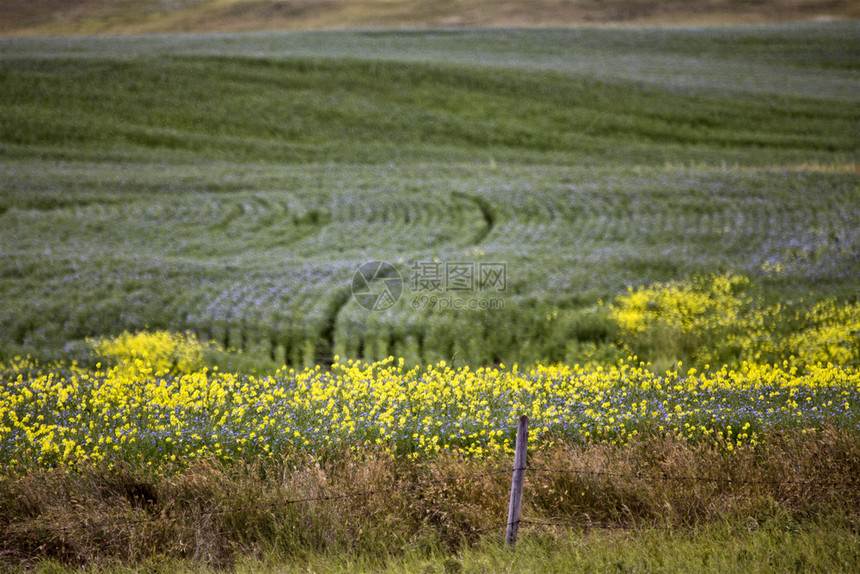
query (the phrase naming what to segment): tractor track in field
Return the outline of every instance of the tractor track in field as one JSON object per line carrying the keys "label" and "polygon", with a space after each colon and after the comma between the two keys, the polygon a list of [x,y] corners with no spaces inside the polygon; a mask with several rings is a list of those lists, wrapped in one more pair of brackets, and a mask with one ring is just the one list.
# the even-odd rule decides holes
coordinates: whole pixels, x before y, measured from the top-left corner
{"label": "tractor track in field", "polygon": [[326,312],[315,350],[315,362],[326,367],[330,367],[334,361],[334,349],[335,345],[334,336],[338,317],[341,311],[348,303],[352,292],[350,286],[346,286],[336,291],[330,302]]}
{"label": "tractor track in field", "polygon": [[483,228],[475,232],[470,242],[472,245],[477,246],[484,242],[486,239],[495,228],[497,217],[490,203],[485,199],[481,197],[455,191],[451,196],[466,200],[474,204],[480,212],[485,224]]}

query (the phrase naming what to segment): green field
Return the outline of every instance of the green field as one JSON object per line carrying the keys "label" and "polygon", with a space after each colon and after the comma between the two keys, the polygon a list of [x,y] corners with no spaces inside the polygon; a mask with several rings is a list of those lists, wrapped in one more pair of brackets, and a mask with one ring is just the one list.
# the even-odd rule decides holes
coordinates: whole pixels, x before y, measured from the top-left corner
{"label": "green field", "polygon": [[[526,30],[522,29],[275,33],[161,36],[0,38],[0,213],[0,336],[2,357],[27,352],[46,358],[69,357],[83,338],[146,329],[189,330],[237,350],[258,366],[328,364],[335,355],[372,360],[395,354],[416,365],[444,359],[455,364],[583,360],[581,348],[614,348],[613,329],[599,312],[629,286],[720,272],[746,276],[762,300],[807,308],[824,297],[856,302],[860,260],[860,192],[857,168],[860,139],[860,24],[851,22],[714,28]],[[396,265],[403,282],[399,304],[384,311],[367,311],[351,295],[352,276],[362,264],[377,259]],[[470,290],[421,287],[433,261],[442,274],[462,263],[473,272]],[[504,263],[505,283],[480,285],[479,269]]]}

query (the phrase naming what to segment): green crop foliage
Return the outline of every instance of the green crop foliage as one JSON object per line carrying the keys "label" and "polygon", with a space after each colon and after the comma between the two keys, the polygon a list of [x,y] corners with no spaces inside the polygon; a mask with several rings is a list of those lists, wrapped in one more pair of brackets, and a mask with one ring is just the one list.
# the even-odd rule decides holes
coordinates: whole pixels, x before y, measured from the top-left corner
{"label": "green crop foliage", "polygon": [[[30,352],[44,360],[66,358],[87,339],[143,330],[185,332],[235,351],[228,361],[247,370],[331,364],[334,354],[373,362],[395,354],[414,366],[445,360],[458,365],[552,362],[612,363],[626,355],[626,340],[606,307],[629,288],[722,274],[747,278],[750,296],[802,316],[824,300],[838,306],[855,304],[860,249],[857,162],[859,36],[856,22],[715,29],[421,31],[3,39],[0,54],[0,293],[0,357]],[[360,265],[377,259],[392,263],[403,281],[397,305],[369,312],[350,292]],[[641,357],[670,363],[695,357],[695,337],[668,349],[639,344]],[[505,280],[481,272],[503,263]]]}

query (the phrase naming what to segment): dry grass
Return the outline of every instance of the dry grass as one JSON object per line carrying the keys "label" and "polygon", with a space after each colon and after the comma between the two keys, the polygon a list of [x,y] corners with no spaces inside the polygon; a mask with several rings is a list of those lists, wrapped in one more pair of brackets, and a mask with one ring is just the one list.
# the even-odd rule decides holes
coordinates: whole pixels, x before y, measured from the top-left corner
{"label": "dry grass", "polygon": [[[297,463],[257,461],[231,465],[209,462],[156,472],[124,467],[47,470],[0,478],[0,554],[7,565],[21,565],[51,559],[70,564],[139,563],[161,557],[220,567],[248,558],[291,560],[318,553],[374,556],[409,551],[423,546],[457,548],[487,537],[503,538],[510,481],[509,460],[474,461],[451,455],[418,464],[371,453],[358,457],[332,454],[323,462],[305,459]],[[774,434],[760,448],[731,452],[716,447],[694,446],[673,439],[640,441],[625,447],[562,445],[531,455],[529,467],[553,470],[527,472],[523,521],[601,525],[619,528],[690,528],[722,523],[800,525],[840,514],[858,525],[860,440],[851,432],[828,430],[820,432]],[[690,480],[694,476],[719,480]]]}
{"label": "dry grass", "polygon": [[196,32],[286,29],[324,29],[459,26],[565,26],[589,24],[710,24],[860,18],[860,5],[846,0],[769,0],[761,2],[735,2],[728,0],[667,1],[619,0],[608,2],[597,0],[427,0],[149,0],[142,2],[127,0],[10,0],[0,4],[0,34],[42,34]]}

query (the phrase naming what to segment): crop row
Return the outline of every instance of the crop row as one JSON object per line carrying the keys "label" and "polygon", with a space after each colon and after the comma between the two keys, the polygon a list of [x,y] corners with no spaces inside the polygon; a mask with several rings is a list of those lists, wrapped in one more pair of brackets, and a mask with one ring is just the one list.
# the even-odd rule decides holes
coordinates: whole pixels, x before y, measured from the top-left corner
{"label": "crop row", "polygon": [[[81,172],[45,174],[44,181],[28,179],[28,170],[5,179],[4,247],[0,261],[4,297],[0,331],[4,340],[31,347],[150,327],[192,331],[223,344],[298,366],[329,360],[334,353],[373,360],[396,354],[424,363],[444,359],[476,364],[515,359],[510,350],[530,346],[523,355],[535,359],[566,360],[548,341],[571,335],[538,318],[554,311],[584,313],[600,300],[609,301],[626,287],[693,274],[728,270],[749,276],[789,298],[848,294],[858,268],[860,216],[852,174],[777,171],[655,170],[621,173],[562,168],[473,170],[450,168],[440,175],[430,168],[320,168],[266,170],[225,181],[225,172],[198,176],[192,190],[170,188],[180,168],[159,175],[113,169],[95,181],[81,181]],[[385,312],[370,312],[349,295],[352,276],[363,263],[380,259],[395,264],[403,281],[400,302]],[[421,282],[435,263],[441,280],[448,264],[479,278],[480,265],[504,264],[505,282],[485,291],[477,279],[458,290]],[[51,193],[48,182],[70,187],[61,197]]]}

